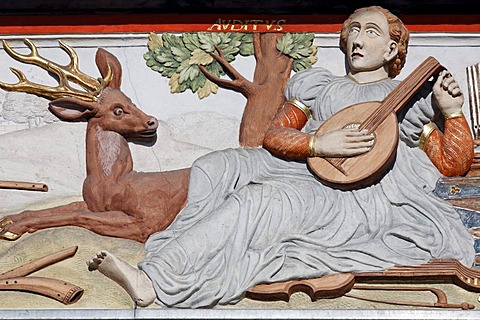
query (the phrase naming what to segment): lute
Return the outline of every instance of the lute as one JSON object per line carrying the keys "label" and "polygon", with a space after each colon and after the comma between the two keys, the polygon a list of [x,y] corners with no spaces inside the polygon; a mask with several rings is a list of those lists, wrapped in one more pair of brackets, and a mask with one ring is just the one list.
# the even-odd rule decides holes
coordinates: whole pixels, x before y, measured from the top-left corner
{"label": "lute", "polygon": [[379,180],[394,160],[398,143],[399,131],[396,113],[404,107],[417,92],[424,83],[444,68],[439,63],[434,57],[428,57],[382,101],[373,101],[356,104],[343,109],[336,113],[322,124],[316,132],[317,136],[343,128],[357,128],[361,130],[366,129],[375,136],[374,146],[368,152],[354,157],[336,158],[308,157],[307,162],[312,172],[327,185],[344,190],[349,190],[368,186]]}

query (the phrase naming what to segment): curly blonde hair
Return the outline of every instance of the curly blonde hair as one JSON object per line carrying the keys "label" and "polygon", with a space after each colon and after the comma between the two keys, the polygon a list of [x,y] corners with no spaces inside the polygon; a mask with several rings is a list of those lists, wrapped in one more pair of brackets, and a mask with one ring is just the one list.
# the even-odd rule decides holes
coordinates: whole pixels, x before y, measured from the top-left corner
{"label": "curly blonde hair", "polygon": [[376,11],[381,13],[386,17],[389,27],[389,33],[390,39],[396,42],[398,47],[398,52],[396,57],[389,62],[388,69],[390,78],[396,77],[400,72],[406,61],[409,38],[409,31],[398,17],[390,12],[390,11],[379,6],[371,6],[369,7],[361,8],[354,11],[344,22],[342,26],[340,38],[340,48],[344,54],[347,52],[347,39],[349,31],[349,26],[353,17],[357,14],[368,11]]}

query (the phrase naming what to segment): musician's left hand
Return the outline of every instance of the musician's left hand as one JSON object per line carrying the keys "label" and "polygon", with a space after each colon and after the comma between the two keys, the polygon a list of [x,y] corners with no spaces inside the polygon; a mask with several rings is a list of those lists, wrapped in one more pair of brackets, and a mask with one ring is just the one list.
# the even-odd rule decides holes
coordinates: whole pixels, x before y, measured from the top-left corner
{"label": "musician's left hand", "polygon": [[433,99],[440,111],[444,114],[450,114],[462,111],[462,107],[464,102],[464,97],[459,85],[448,70],[444,70],[440,72],[440,73],[433,87]]}

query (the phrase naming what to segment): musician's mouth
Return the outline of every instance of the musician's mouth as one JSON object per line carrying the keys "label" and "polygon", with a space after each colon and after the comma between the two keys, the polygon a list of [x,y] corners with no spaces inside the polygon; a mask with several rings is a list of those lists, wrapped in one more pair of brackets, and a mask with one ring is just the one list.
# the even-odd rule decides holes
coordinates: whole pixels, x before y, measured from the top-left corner
{"label": "musician's mouth", "polygon": [[363,56],[363,54],[356,52],[355,52],[351,54],[352,59],[353,58],[357,57],[362,58]]}

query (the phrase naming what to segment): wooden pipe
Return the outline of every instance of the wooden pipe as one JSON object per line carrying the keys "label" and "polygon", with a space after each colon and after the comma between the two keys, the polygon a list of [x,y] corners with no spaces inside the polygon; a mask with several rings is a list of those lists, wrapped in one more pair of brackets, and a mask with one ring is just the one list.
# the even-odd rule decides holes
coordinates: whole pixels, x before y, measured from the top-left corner
{"label": "wooden pipe", "polygon": [[77,286],[61,280],[39,277],[18,277],[14,278],[0,280],[0,291],[24,291],[38,294],[52,298],[65,304],[71,304],[77,302],[83,294],[84,290]]}
{"label": "wooden pipe", "polygon": [[21,182],[17,181],[0,181],[0,189],[14,189],[18,190],[39,191],[46,192],[48,191],[48,187],[46,184],[42,183]]}
{"label": "wooden pipe", "polygon": [[38,277],[26,277],[27,275],[73,256],[77,252],[78,246],[74,246],[43,257],[11,270],[4,273],[0,274],[0,291],[22,291],[34,293],[49,297],[65,304],[71,304],[76,302],[82,297],[84,290],[76,285],[60,280],[50,278]]}
{"label": "wooden pipe", "polygon": [[11,278],[19,277],[23,277],[28,275],[45,267],[66,259],[70,257],[74,256],[78,249],[78,246],[74,246],[64,250],[51,254],[33,261],[4,273],[0,274],[0,280]]}

